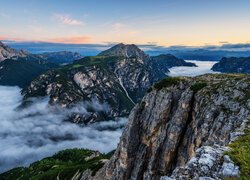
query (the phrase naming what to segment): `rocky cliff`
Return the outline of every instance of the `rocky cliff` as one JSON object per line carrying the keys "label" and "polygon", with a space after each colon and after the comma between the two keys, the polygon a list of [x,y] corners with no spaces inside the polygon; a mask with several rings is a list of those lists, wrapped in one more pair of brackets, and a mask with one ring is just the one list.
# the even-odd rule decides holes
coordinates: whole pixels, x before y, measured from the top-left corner
{"label": "rocky cliff", "polygon": [[239,58],[235,57],[230,57],[232,58],[223,58],[217,63],[212,67],[212,70],[221,72],[226,73],[245,73],[250,74],[250,57],[243,57]]}
{"label": "rocky cliff", "polygon": [[26,51],[20,50],[21,51],[13,49],[8,46],[4,44],[0,41],[0,61],[4,61],[3,60],[11,58],[16,56],[20,57],[24,57],[28,55],[30,53],[24,52]]}
{"label": "rocky cliff", "polygon": [[229,157],[223,154],[228,150],[228,144],[238,136],[242,134],[249,116],[250,102],[249,96],[250,82],[250,76],[236,75],[206,75],[193,78],[168,78],[154,85],[152,89],[132,111],[129,117],[129,121],[123,133],[116,151],[112,157],[97,174],[94,179],[171,179],[213,179],[234,178],[239,176],[239,167],[233,163]]}

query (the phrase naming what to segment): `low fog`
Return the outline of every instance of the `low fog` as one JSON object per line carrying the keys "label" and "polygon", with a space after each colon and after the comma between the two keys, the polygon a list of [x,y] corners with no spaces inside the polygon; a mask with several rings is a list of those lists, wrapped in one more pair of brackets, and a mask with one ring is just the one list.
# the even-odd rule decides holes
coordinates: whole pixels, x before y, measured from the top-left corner
{"label": "low fog", "polygon": [[177,76],[188,76],[192,77],[208,73],[219,73],[211,70],[211,69],[214,64],[218,62],[214,61],[202,61],[188,60],[184,60],[187,62],[191,62],[196,64],[198,66],[196,67],[190,67],[184,66],[174,67],[169,69],[170,72],[167,75],[174,77]]}
{"label": "low fog", "polygon": [[[16,87],[8,87],[0,86],[0,148],[0,173],[18,166],[26,166],[35,161],[54,154],[60,150],[71,148],[85,148],[94,150],[98,150],[101,152],[106,153],[116,148],[120,136],[122,132],[122,128],[128,119],[121,118],[116,121],[109,121],[97,123],[87,127],[81,127],[72,123],[64,121],[66,116],[73,112],[83,112],[87,113],[84,103],[74,108],[67,111],[57,108],[56,112],[52,111],[48,104],[48,99],[34,99],[32,106],[27,109],[17,112],[16,107],[20,105],[22,97],[20,94],[20,89]],[[108,105],[102,105],[96,102],[91,102],[98,110],[106,109]]]}

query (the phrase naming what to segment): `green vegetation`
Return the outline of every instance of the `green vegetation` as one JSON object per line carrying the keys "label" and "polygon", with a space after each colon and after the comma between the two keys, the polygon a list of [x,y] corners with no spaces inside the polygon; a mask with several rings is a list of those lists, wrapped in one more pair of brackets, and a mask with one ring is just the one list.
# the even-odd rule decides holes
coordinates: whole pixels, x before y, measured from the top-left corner
{"label": "green vegetation", "polygon": [[44,62],[31,59],[23,60],[22,59],[14,60],[9,59],[2,62],[0,62],[0,67],[2,67],[0,70],[0,83],[1,85],[14,86],[25,87],[30,84],[31,81],[35,78],[42,73],[43,73],[50,69],[56,68],[59,66],[58,65],[51,63]]}
{"label": "green vegetation", "polygon": [[80,60],[75,61],[73,65],[69,66],[69,67],[73,66],[71,67],[76,67],[80,65],[82,66],[89,67],[87,66],[92,66],[96,65],[97,66],[107,68],[108,66],[106,65],[111,65],[120,60],[124,58],[113,56],[112,57],[106,56],[94,56],[92,57],[86,57]]}
{"label": "green vegetation", "polygon": [[[182,78],[178,77],[170,77],[166,78],[156,83],[153,87],[154,89],[161,90],[162,88],[169,87],[173,85],[177,85],[181,80],[183,80]],[[150,92],[150,89],[149,90]]]}
{"label": "green vegetation", "polygon": [[29,179],[34,180],[53,180],[58,178],[61,179],[70,179],[78,172],[82,172],[88,169],[92,170],[92,176],[105,164],[101,161],[104,159],[108,159],[112,156],[113,152],[106,154],[101,154],[98,156],[92,158],[88,158],[95,152],[90,150],[82,149],[67,149],[57,153],[51,157],[45,158],[32,164],[28,168],[22,167],[16,168],[2,174],[0,174],[0,179],[9,180],[16,179],[25,180]]}
{"label": "green vegetation", "polygon": [[78,64],[73,64],[73,68],[78,68],[83,66],[84,65]]}
{"label": "green vegetation", "polygon": [[193,93],[195,93],[207,86],[207,83],[203,82],[198,82],[196,83],[189,88],[193,91],[195,92]]}
{"label": "green vegetation", "polygon": [[238,178],[242,180],[246,180],[250,179],[250,131],[249,124],[248,122],[248,127],[245,131],[245,135],[242,136],[237,139],[237,140],[230,144],[231,149],[229,152],[225,153],[230,156],[230,157],[236,164],[240,166],[240,173],[241,171],[240,178]]}
{"label": "green vegetation", "polygon": [[246,104],[247,102],[250,98],[250,90],[245,90],[245,97],[244,100]]}

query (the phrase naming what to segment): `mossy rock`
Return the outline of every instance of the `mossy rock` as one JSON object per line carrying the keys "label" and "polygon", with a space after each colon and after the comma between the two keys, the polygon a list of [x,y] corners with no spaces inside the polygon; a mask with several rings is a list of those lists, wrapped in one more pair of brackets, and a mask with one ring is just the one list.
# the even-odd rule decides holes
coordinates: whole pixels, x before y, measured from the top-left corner
{"label": "mossy rock", "polygon": [[160,90],[164,88],[179,84],[179,81],[180,83],[183,79],[179,77],[170,77],[166,78],[156,83],[153,87],[155,89]]}
{"label": "mossy rock", "polygon": [[237,139],[237,140],[230,144],[230,151],[226,152],[226,154],[230,156],[230,157],[240,168],[240,175],[239,179],[244,180],[249,180],[250,178],[250,129],[249,127],[250,119],[248,123],[248,127],[245,131],[245,134]]}
{"label": "mossy rock", "polygon": [[190,87],[191,90],[195,92],[195,93],[199,91],[208,85],[206,84],[208,83],[202,82],[198,82],[194,84]]}

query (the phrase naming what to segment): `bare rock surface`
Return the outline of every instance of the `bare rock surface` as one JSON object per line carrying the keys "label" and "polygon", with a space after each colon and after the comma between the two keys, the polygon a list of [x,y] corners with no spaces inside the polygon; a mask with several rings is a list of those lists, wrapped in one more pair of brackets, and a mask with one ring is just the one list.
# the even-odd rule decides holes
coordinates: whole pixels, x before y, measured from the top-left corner
{"label": "bare rock surface", "polygon": [[224,156],[224,152],[228,150],[227,145],[243,132],[248,116],[249,118],[248,96],[250,85],[250,76],[244,75],[222,75],[205,75],[193,78],[183,78],[173,79],[159,85],[146,95],[141,102],[135,106],[129,117],[129,121],[124,131],[117,149],[115,153],[112,157],[96,175],[93,179],[146,179],[150,180],[167,179],[204,179],[208,180],[213,179],[234,178],[239,176],[239,167],[234,164],[228,156]]}
{"label": "bare rock surface", "polygon": [[13,49],[8,46],[4,44],[0,41],[0,62],[6,59],[9,59],[13,57],[24,57],[28,55],[29,53],[26,52],[22,50],[17,50]]}

